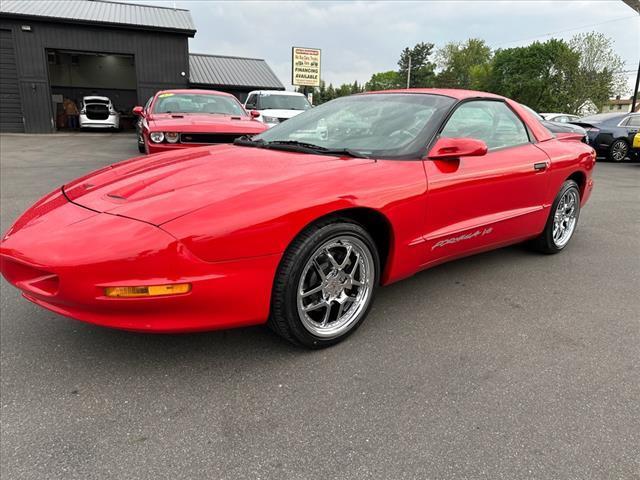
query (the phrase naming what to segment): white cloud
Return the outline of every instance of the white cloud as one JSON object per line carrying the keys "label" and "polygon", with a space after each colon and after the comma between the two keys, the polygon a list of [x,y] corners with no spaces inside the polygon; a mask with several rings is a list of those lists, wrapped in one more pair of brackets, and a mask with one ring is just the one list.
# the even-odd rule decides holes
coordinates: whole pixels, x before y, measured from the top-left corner
{"label": "white cloud", "polygon": [[[334,85],[353,81],[366,82],[374,72],[395,69],[401,49],[423,41],[440,45],[449,41],[463,41],[471,37],[483,38],[492,46],[506,48],[530,43],[532,36],[542,41],[548,38],[539,35],[599,23],[600,25],[554,34],[558,38],[568,38],[582,31],[598,30],[614,39],[616,50],[627,63],[626,69],[635,70],[640,54],[640,17],[621,1],[437,1],[413,2],[344,2],[238,1],[232,2],[200,1],[175,1],[177,7],[190,9],[198,31],[190,46],[194,52],[247,56],[265,58],[285,85],[290,86],[290,58],[292,45],[322,48],[323,54],[323,80]],[[611,22],[622,17],[632,17],[624,20]]]}

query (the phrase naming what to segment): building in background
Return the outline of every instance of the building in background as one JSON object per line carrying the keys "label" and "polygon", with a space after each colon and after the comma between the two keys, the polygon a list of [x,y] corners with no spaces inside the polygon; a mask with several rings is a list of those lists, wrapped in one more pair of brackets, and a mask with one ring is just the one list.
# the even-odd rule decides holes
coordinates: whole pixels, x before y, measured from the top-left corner
{"label": "building in background", "polygon": [[265,60],[261,59],[192,53],[189,55],[190,85],[194,88],[201,88],[225,91],[234,95],[244,103],[248,93],[253,90],[284,90],[285,88]]}
{"label": "building in background", "polygon": [[[600,108],[601,113],[627,113],[631,111],[632,101],[632,97],[625,99],[621,98],[620,96],[616,96],[616,98],[610,100]],[[636,107],[636,111],[638,110]]]}
{"label": "building in background", "polygon": [[55,2],[3,0],[0,4],[0,132],[48,133],[64,125],[63,100],[68,97],[78,104],[82,97],[88,95],[108,96],[121,115],[122,126],[133,125],[131,110],[135,105],[142,104],[158,90],[176,88],[210,88],[234,93],[242,100],[248,91],[255,89],[285,89],[264,60],[196,54],[188,55],[188,40],[197,33],[190,11],[182,9],[121,3],[101,0],[63,0]]}

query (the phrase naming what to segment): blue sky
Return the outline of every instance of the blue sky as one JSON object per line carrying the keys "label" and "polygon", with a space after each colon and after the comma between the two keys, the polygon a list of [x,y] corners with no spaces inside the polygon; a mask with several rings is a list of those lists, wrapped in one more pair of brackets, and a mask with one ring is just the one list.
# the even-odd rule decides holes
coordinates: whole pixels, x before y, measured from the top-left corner
{"label": "blue sky", "polygon": [[[640,56],[640,16],[620,0],[598,1],[477,1],[369,2],[284,1],[280,2],[228,1],[156,1],[146,3],[190,9],[198,31],[190,46],[191,52],[246,56],[266,59],[284,84],[290,86],[290,58],[292,45],[322,48],[322,77],[328,83],[339,84],[356,80],[363,82],[368,80],[372,73],[394,69],[401,50],[422,41],[441,45],[450,41],[463,41],[470,37],[484,38],[492,47],[507,48],[553,37],[569,39],[576,33],[597,30],[614,39],[616,52],[626,61],[625,70],[637,70]],[[629,74],[629,94],[635,79],[635,74]]]}

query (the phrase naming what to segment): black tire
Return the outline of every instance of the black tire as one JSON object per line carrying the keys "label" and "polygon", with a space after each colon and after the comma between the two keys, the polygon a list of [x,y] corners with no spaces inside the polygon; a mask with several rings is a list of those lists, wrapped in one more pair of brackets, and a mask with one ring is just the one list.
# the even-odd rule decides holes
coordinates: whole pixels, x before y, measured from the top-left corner
{"label": "black tire", "polygon": [[[530,244],[535,250],[548,254],[554,254],[560,252],[568,245],[576,230],[580,212],[580,191],[576,182],[572,180],[566,180],[563,184],[552,205],[549,214],[544,230],[540,236],[533,240]],[[557,208],[560,201],[570,189],[576,192],[578,201],[576,207],[575,226],[568,241],[564,244],[560,246],[556,244],[553,237],[554,219]]]}
{"label": "black tire", "polygon": [[145,145],[143,144],[138,143],[138,149],[140,153],[145,154],[146,152]]}
{"label": "black tire", "polygon": [[628,155],[629,151],[629,144],[623,139],[616,139],[611,145],[608,152],[607,157],[609,161],[618,163],[624,161]]}
{"label": "black tire", "polygon": [[[310,226],[297,236],[285,252],[277,270],[272,291],[271,310],[268,324],[277,334],[296,345],[312,349],[324,348],[335,344],[343,340],[356,330],[362,323],[366,317],[373,303],[380,276],[380,259],[375,243],[368,232],[360,225],[348,219],[340,218],[334,218],[322,221]],[[299,282],[305,266],[313,254],[323,243],[344,235],[355,237],[366,245],[373,259],[373,274],[369,303],[356,320],[351,325],[349,329],[335,338],[322,338],[311,333],[304,325],[298,312],[297,301],[297,293]]]}

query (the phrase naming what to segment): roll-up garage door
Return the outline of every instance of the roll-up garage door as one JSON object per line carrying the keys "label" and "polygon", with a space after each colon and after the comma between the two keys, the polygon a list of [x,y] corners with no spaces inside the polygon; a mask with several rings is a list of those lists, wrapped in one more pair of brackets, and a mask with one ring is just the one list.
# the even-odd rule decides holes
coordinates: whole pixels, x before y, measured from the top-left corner
{"label": "roll-up garage door", "polygon": [[23,117],[18,81],[15,52],[12,31],[8,30],[0,29],[0,132],[24,132]]}

